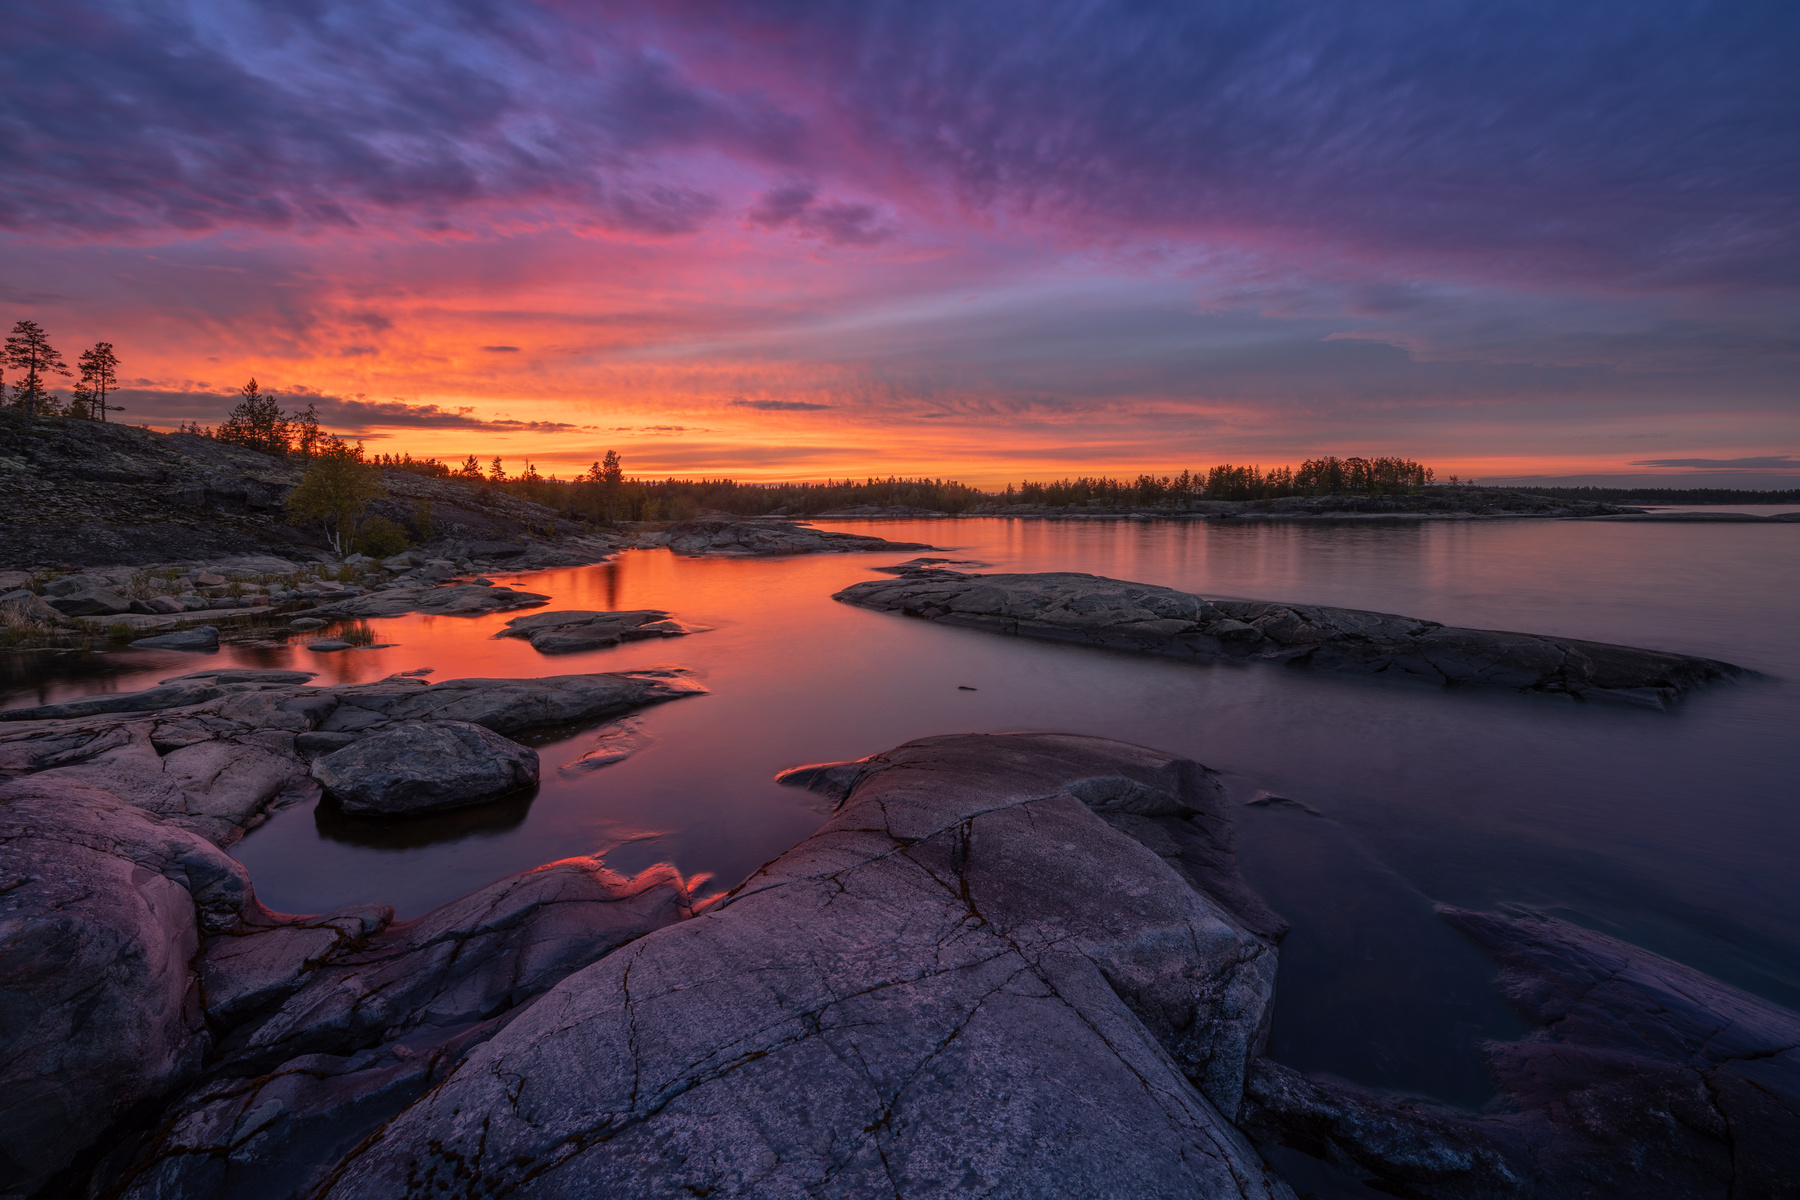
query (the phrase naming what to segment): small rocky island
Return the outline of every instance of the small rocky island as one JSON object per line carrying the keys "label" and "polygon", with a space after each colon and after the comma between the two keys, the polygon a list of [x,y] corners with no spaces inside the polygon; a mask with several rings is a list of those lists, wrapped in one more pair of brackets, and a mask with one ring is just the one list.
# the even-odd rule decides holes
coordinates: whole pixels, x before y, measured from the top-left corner
{"label": "small rocky island", "polygon": [[1558,637],[1453,627],[1405,616],[1314,605],[1211,599],[1162,587],[1078,573],[970,574],[920,564],[892,580],[870,580],[844,589],[833,598],[852,605],[1016,636],[1099,646],[1175,658],[1255,660],[1361,674],[1413,678],[1437,684],[1475,684],[1660,707],[1700,685],[1744,674],[1734,665],[1699,657]]}

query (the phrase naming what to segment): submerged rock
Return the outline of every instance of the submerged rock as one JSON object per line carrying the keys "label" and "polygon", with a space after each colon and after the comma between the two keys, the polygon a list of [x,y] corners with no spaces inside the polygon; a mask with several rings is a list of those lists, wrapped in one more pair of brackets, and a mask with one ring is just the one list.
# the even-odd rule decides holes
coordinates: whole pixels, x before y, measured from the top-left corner
{"label": "submerged rock", "polygon": [[1558,637],[1460,628],[1403,616],[1313,605],[1207,599],[1172,589],[1075,573],[981,575],[922,568],[895,580],[873,580],[847,587],[833,598],[853,605],[1018,636],[1096,645],[1169,657],[1254,659],[1362,674],[1408,677],[1439,684],[1481,684],[1659,707],[1702,684],[1743,674],[1741,667],[1700,657]]}
{"label": "submerged rock", "polygon": [[1183,821],[1220,808],[1215,786],[1195,764],[1098,738],[1016,735],[928,739],[867,761],[835,820],[702,914],[639,939],[562,981],[334,1168],[323,1194],[337,1199],[431,1193],[475,1178],[485,1192],[555,1196],[786,1195],[1290,1197],[1230,1122],[1240,1102],[1244,1065],[1263,1037],[1274,973],[1274,948],[1149,849],[1096,814],[1080,790],[1151,820]]}
{"label": "submerged rock", "polygon": [[348,813],[393,815],[439,811],[492,800],[537,783],[540,766],[536,752],[480,726],[463,721],[440,721],[405,726],[361,739],[312,763],[311,773]]}
{"label": "submerged rock", "polygon": [[825,553],[870,552],[937,549],[927,544],[889,541],[878,537],[819,530],[793,521],[700,519],[673,523],[658,539],[676,553],[693,556],[735,557]]}
{"label": "submerged rock", "polygon": [[1541,1030],[1531,1039],[1488,1046],[1505,1102],[1480,1114],[1414,1101],[1395,1101],[1339,1081],[1312,1078],[1262,1061],[1250,1073],[1243,1124],[1259,1138],[1304,1150],[1390,1194],[1461,1200],[1516,1196],[1544,1200],[1678,1196],[1695,1200],[1791,1196],[1800,1177],[1800,1015],[1632,945],[1544,915],[1508,916],[1443,907],[1439,913],[1501,964],[1504,993],[1516,1009]]}
{"label": "submerged rock", "polygon": [[706,627],[687,625],[672,619],[672,614],[657,610],[606,611],[568,610],[533,614],[510,620],[497,637],[526,638],[533,647],[543,653],[565,653],[614,646],[624,641],[660,637],[673,637],[706,631]]}

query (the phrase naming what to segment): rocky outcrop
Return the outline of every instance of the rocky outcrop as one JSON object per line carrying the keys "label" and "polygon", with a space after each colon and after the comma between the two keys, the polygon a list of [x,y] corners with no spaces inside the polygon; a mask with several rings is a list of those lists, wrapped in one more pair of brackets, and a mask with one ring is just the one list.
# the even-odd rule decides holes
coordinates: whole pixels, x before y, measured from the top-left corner
{"label": "rocky outcrop", "polygon": [[313,611],[327,616],[356,618],[391,617],[414,613],[474,617],[548,603],[549,596],[498,586],[448,584],[434,587],[407,587],[379,591],[320,606]]}
{"label": "rocky outcrop", "polygon": [[0,779],[30,774],[40,786],[56,781],[80,781],[185,826],[220,844],[229,844],[262,817],[269,803],[316,794],[307,755],[341,748],[375,733],[425,722],[468,722],[507,736],[534,728],[595,722],[706,690],[680,667],[650,667],[632,671],[525,679],[460,679],[431,684],[417,677],[398,676],[367,684],[315,688],[299,686],[312,677],[305,672],[222,669],[171,678],[155,688],[0,712]]}
{"label": "rocky outcrop", "polygon": [[658,610],[607,611],[567,610],[534,614],[508,621],[504,630],[495,636],[527,639],[534,648],[546,654],[582,651],[613,646],[625,641],[661,637],[674,637],[705,631],[705,627],[684,624],[673,619],[672,614]]}
{"label": "rocky outcrop", "polygon": [[703,913],[638,940],[563,980],[334,1169],[323,1194],[340,1200],[457,1190],[554,1196],[756,1195],[1291,1196],[1229,1122],[1240,1102],[1244,1065],[1262,1037],[1274,971],[1274,948],[1139,841],[1111,826],[1091,805],[1175,825],[1219,808],[1216,786],[1195,765],[1097,738],[1018,736],[933,738],[855,765],[846,800],[832,822]]}
{"label": "rocky outcrop", "polygon": [[835,599],[862,607],[1024,637],[1087,644],[1176,658],[1256,660],[1369,675],[1411,678],[1438,684],[1477,684],[1658,707],[1703,684],[1743,674],[1731,664],[1686,655],[1565,638],[1453,627],[1404,616],[1313,605],[1208,599],[1167,588],[1074,573],[980,575],[921,568],[897,579],[861,582],[836,594]]}
{"label": "rocky outcrop", "polygon": [[[288,525],[281,505],[305,466],[298,458],[277,458],[211,438],[182,433],[163,434],[127,425],[0,411],[0,566],[144,564],[252,553],[323,558],[326,546],[321,533]],[[624,540],[567,519],[555,511],[495,488],[397,470],[381,472],[386,495],[373,502],[372,513],[395,522],[446,553],[464,553],[471,547],[492,547],[472,555],[476,560],[507,556],[516,568],[590,563],[610,555]]]}
{"label": "rocky outcrop", "polygon": [[478,725],[461,721],[436,721],[402,726],[364,738],[313,761],[311,774],[347,813],[397,815],[437,811],[490,801],[536,784],[540,772],[537,752]]}
{"label": "rocky outcrop", "polygon": [[[68,1168],[81,1148],[144,1121],[173,1089],[187,1086],[249,1018],[320,975],[322,957],[364,949],[369,922],[349,916],[309,924],[274,918],[256,907],[241,867],[221,851],[275,808],[318,795],[304,739],[325,737],[337,748],[398,728],[436,730],[485,743],[506,731],[604,718],[704,690],[677,667],[539,680],[456,680],[434,685],[403,677],[346,687],[310,688],[303,672],[222,670],[174,677],[147,691],[10,711],[0,730],[0,1109],[0,1163],[8,1188],[32,1192]],[[456,924],[404,949],[418,966],[420,986],[486,972],[464,995],[476,1017],[450,1006],[414,1021],[394,997],[423,995],[365,971],[381,1000],[358,1001],[340,978],[342,1002],[387,1013],[388,1029],[432,1024],[431,1038],[454,1040],[600,952],[563,925],[486,939],[489,932],[526,928],[497,918],[493,927]],[[363,1062],[295,1066],[291,1087],[357,1073],[355,1083],[317,1084],[311,1104],[341,1085],[344,1095],[396,1096],[431,1076],[416,1068],[366,1076]],[[684,885],[664,877],[629,886],[590,863],[581,868],[609,904],[666,883],[664,899],[686,905]],[[266,928],[258,945],[207,940]],[[273,1118],[266,1112],[238,1132],[246,1140]],[[549,894],[533,911],[561,902]]]}
{"label": "rocky outcrop", "polygon": [[317,919],[257,914],[207,939],[198,965],[210,1052],[197,1081],[141,1137],[125,1140],[90,1178],[94,1185],[111,1182],[110,1194],[147,1200],[257,1200],[304,1195],[361,1141],[452,1071],[467,1053],[500,1030],[552,984],[640,936],[693,915],[690,885],[665,864],[628,878],[607,870],[594,858],[556,862],[501,881],[410,922],[390,926],[391,910],[349,910]]}
{"label": "rocky outcrop", "polygon": [[1441,914],[1497,960],[1508,1000],[1541,1031],[1530,1039],[1488,1047],[1505,1102],[1481,1114],[1382,1097],[1336,1080],[1312,1079],[1266,1061],[1251,1070],[1243,1125],[1259,1138],[1301,1149],[1388,1194],[1450,1200],[1528,1197],[1538,1200],[1678,1196],[1700,1200],[1793,1196],[1800,1176],[1800,1016],[1635,946],[1543,915],[1514,916],[1443,908]]}
{"label": "rocky outcrop", "polygon": [[9,1192],[31,1193],[67,1165],[76,1154],[117,1123],[128,1121],[197,1069],[205,1047],[194,1019],[199,990],[190,965],[206,932],[235,923],[250,895],[244,869],[208,841],[86,783],[28,779],[0,785],[0,1110],[0,1178]]}
{"label": "rocky outcrop", "polygon": [[666,546],[675,553],[692,556],[737,557],[829,553],[872,552],[937,549],[927,544],[889,541],[878,537],[818,530],[802,523],[782,520],[742,520],[702,519],[674,523],[661,533],[640,536],[639,545]]}

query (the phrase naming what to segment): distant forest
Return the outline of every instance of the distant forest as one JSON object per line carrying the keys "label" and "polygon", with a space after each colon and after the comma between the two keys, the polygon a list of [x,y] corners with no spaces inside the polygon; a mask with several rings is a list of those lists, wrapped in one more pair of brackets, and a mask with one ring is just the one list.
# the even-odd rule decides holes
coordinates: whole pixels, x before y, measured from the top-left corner
{"label": "distant forest", "polygon": [[1705,488],[1630,488],[1521,486],[1506,489],[1564,499],[1640,505],[1681,505],[1742,504],[1775,505],[1800,504],[1800,489],[1761,490]]}
{"label": "distant forest", "polygon": [[612,453],[572,480],[542,476],[528,460],[520,473],[510,475],[497,457],[485,469],[473,455],[454,468],[433,458],[380,454],[368,459],[376,466],[502,489],[575,517],[598,521],[688,519],[706,510],[741,515],[809,515],[862,506],[905,506],[954,514],[1013,506],[1185,509],[1200,501],[1269,499],[1283,496],[1345,494],[1376,496],[1416,493],[1433,481],[1432,469],[1402,458],[1327,457],[1305,462],[1300,468],[1220,465],[1203,472],[1185,471],[1178,476],[1141,475],[1134,479],[1087,477],[1045,483],[1025,481],[993,494],[952,480],[891,477],[809,483],[760,484],[723,479],[668,479],[660,481],[625,478],[621,459]]}

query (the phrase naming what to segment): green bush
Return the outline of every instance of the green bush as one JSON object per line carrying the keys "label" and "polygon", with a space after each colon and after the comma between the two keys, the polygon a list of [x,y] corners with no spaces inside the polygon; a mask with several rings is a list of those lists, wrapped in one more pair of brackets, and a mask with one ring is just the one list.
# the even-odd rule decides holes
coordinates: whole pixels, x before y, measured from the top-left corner
{"label": "green bush", "polygon": [[364,521],[355,538],[353,550],[378,559],[383,559],[401,553],[412,545],[408,531],[395,522],[383,517],[375,516]]}

